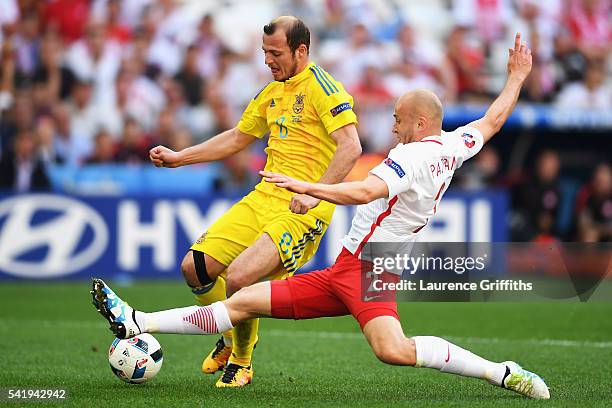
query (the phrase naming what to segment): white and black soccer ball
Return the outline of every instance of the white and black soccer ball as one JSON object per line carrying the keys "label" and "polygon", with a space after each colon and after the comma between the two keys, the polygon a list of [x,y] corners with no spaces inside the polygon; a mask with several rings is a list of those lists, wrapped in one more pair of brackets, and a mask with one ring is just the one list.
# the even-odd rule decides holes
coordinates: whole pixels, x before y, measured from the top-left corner
{"label": "white and black soccer ball", "polygon": [[161,347],[158,341],[150,334],[144,333],[129,339],[120,339],[116,338],[112,343],[109,349],[108,356],[111,369],[116,376],[123,381],[129,383],[138,384],[143,383],[153,378],[160,371],[163,361],[163,355]]}

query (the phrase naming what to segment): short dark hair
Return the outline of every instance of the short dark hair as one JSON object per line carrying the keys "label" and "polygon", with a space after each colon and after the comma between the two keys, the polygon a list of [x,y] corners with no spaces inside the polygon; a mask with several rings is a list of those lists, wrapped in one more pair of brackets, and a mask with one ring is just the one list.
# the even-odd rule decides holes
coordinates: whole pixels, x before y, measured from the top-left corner
{"label": "short dark hair", "polygon": [[285,30],[287,43],[291,51],[294,52],[302,44],[306,45],[307,52],[309,52],[310,42],[310,31],[303,21],[298,18],[296,18],[287,25],[282,24],[275,20],[264,26],[263,30],[266,35],[270,35],[274,34],[277,28],[282,25]]}

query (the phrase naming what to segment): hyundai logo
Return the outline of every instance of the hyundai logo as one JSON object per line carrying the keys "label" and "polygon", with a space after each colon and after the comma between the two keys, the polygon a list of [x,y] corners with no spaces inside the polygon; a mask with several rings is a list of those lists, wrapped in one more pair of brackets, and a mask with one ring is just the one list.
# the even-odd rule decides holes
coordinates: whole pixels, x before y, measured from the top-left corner
{"label": "hyundai logo", "polygon": [[[52,278],[70,274],[90,266],[103,254],[107,246],[109,237],[107,228],[102,218],[95,210],[76,200],[61,196],[41,194],[33,194],[13,197],[0,202],[0,270],[16,276],[30,278]],[[32,256],[36,251],[39,256]]]}

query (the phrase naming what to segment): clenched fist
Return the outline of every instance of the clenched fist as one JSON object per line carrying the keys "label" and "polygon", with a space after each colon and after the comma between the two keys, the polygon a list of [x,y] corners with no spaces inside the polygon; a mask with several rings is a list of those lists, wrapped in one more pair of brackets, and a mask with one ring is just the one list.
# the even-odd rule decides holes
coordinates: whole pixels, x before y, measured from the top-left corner
{"label": "clenched fist", "polygon": [[149,155],[151,162],[157,167],[164,167],[173,168],[181,166],[181,156],[179,152],[176,152],[164,146],[159,145],[155,147],[150,150]]}
{"label": "clenched fist", "polygon": [[308,195],[300,194],[292,197],[289,209],[296,214],[305,214],[311,209],[316,207],[322,201],[319,199]]}

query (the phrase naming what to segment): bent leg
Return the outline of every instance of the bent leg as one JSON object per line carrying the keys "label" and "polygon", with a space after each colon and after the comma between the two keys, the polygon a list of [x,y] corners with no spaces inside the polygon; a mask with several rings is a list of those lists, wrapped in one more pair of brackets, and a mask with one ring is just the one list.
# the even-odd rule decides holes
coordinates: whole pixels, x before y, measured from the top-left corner
{"label": "bent leg", "polygon": [[386,301],[365,301],[360,293],[361,262],[357,257],[349,253],[343,252],[337,262],[338,269],[334,275],[334,286],[338,296],[358,321],[374,352],[381,361],[390,364],[434,368],[442,371],[460,375],[485,379],[495,384],[500,384],[506,372],[505,365],[488,361],[441,338],[432,336],[421,336],[410,338],[406,338],[400,325],[396,302]]}
{"label": "bent leg", "polygon": [[388,315],[377,317],[366,323],[363,329],[364,334],[373,351],[379,360],[385,363],[393,365],[405,365],[414,366],[416,363],[416,352],[414,340],[405,336],[399,321],[394,317]]}

